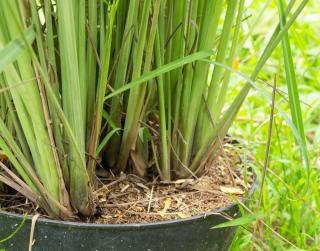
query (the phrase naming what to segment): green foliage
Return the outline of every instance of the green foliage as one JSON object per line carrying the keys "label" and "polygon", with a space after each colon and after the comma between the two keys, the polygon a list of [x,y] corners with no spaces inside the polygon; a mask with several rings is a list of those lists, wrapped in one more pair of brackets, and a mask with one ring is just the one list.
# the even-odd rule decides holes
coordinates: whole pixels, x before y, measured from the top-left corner
{"label": "green foliage", "polygon": [[[265,215],[264,221],[269,228],[258,223],[252,223],[244,228],[240,228],[230,250],[319,250],[320,246],[320,218],[319,203],[320,199],[319,188],[320,173],[319,168],[319,122],[318,118],[320,114],[319,105],[319,74],[320,66],[318,58],[319,52],[319,38],[315,35],[320,30],[319,13],[316,9],[317,2],[310,1],[293,27],[289,32],[289,38],[294,69],[301,106],[301,113],[306,137],[306,147],[310,161],[309,186],[307,173],[304,171],[300,156],[301,147],[295,143],[293,132],[276,109],[274,120],[274,129],[272,134],[270,154],[270,161],[267,172],[265,188],[255,194],[248,206],[252,212],[257,214],[259,193],[263,193],[263,199],[259,212]],[[255,171],[260,175],[265,154],[270,106],[270,102],[264,102],[257,91],[253,90],[248,96],[247,100],[240,110],[238,118],[230,131],[234,136],[243,138],[245,143],[245,152],[249,155],[253,155],[256,161]],[[256,83],[267,92],[271,92],[270,84],[277,73],[277,102],[283,111],[290,114],[289,93],[287,86],[288,78],[285,69],[285,59],[283,55],[283,46],[279,46],[273,54],[260,77],[261,81]],[[278,10],[278,4],[275,0],[276,4],[269,6],[264,15],[266,17],[256,25],[251,41],[245,45],[241,54],[247,51],[255,51],[265,39],[263,32],[274,23],[274,18]],[[240,70],[251,73],[255,61],[243,59]],[[256,2],[252,7],[252,13],[261,8],[260,3]],[[229,85],[237,89],[238,78]],[[276,235],[273,231],[279,234],[282,238]]]}
{"label": "green foliage", "polygon": [[[303,0],[293,8],[293,4],[279,8],[281,22],[272,28],[272,36],[256,53],[258,57],[246,82],[239,90],[230,92],[229,83],[235,77],[232,65],[252,31],[244,33],[246,1],[195,0],[191,1],[152,0],[112,1],[97,0],[65,1],[21,1],[1,0],[0,5],[0,52],[1,88],[6,90],[0,98],[0,148],[7,158],[0,175],[0,180],[16,189],[32,200],[36,200],[52,217],[70,219],[78,212],[83,215],[92,215],[94,211],[93,191],[95,184],[95,167],[98,161],[115,173],[130,170],[143,178],[151,170],[147,168],[152,161],[159,165],[150,167],[157,171],[162,180],[169,180],[183,178],[202,171],[208,158],[218,153],[221,141],[233,123],[239,110],[265,64],[282,40],[285,49],[286,71],[289,78],[295,75],[290,66],[290,47],[287,32],[308,2]],[[306,157],[296,84],[290,82],[293,123],[298,129],[298,140]],[[142,132],[146,137],[139,137],[142,128],[148,132]],[[10,171],[13,167],[20,176]]]}
{"label": "green foliage", "polygon": [[222,228],[229,227],[238,226],[242,226],[253,222],[263,218],[265,216],[261,215],[254,215],[249,214],[242,216],[242,217],[231,220],[229,220],[225,222],[214,226],[212,229]]}

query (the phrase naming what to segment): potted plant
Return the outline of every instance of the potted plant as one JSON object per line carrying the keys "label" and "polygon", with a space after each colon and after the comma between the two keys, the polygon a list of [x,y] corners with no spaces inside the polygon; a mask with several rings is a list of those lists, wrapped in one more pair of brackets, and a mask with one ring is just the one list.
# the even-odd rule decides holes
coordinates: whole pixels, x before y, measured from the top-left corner
{"label": "potted plant", "polygon": [[[236,216],[239,208],[234,204],[206,214],[173,221],[111,225],[105,224],[79,223],[96,216],[99,209],[98,190],[109,185],[101,186],[97,177],[97,167],[100,176],[118,177],[126,173],[148,180],[156,177],[164,183],[184,182],[202,175],[208,162],[212,163],[220,152],[226,135],[259,72],[308,1],[302,1],[293,12],[294,0],[287,6],[282,23],[278,25],[258,60],[249,80],[229,105],[226,101],[229,81],[234,70],[231,66],[238,53],[242,23],[244,18],[245,1],[195,0],[191,1],[137,0],[126,1],[96,0],[84,1],[58,0],[24,1],[0,0],[0,77],[1,91],[0,146],[2,159],[0,163],[0,182],[15,190],[39,207],[41,213],[53,219],[41,218],[31,224],[31,217],[10,240],[0,244],[9,250],[19,250],[28,248],[30,228],[35,240],[33,248],[40,250],[174,250],[221,250],[227,248],[233,235],[234,228],[209,230],[215,225],[226,220],[222,215]],[[24,217],[8,212],[0,212],[1,238],[12,232]],[[9,193],[8,188],[2,188],[4,192]]]}

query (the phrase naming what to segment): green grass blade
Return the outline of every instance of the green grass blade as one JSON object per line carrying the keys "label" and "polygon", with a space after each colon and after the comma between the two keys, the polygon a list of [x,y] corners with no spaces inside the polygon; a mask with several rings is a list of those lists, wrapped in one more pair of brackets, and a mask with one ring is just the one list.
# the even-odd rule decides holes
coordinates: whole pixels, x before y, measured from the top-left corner
{"label": "green grass blade", "polygon": [[[24,39],[21,37],[12,41],[3,48],[0,51],[0,74],[4,68],[8,65],[12,63],[18,58],[20,54],[26,50],[26,45],[25,47]],[[31,27],[26,31],[25,36],[29,44],[32,44],[35,38],[35,32],[33,28],[34,27]]]}
{"label": "green grass blade", "polygon": [[126,85],[115,90],[109,94],[105,97],[105,101],[120,94],[131,89],[132,88],[141,84],[156,77],[187,64],[191,63],[198,60],[211,56],[215,52],[213,51],[201,51],[189,55],[185,57],[176,60],[172,62],[162,66],[154,70],[149,72],[142,75],[139,79],[132,81]]}
{"label": "green grass blade", "polygon": [[100,153],[106,145],[111,137],[112,137],[113,134],[118,133],[119,130],[120,132],[121,128],[116,128],[107,133],[107,135],[103,138],[101,142],[97,148],[96,153],[96,155],[99,155]]}
{"label": "green grass blade", "polygon": [[[282,42],[283,56],[284,60],[288,91],[289,97],[289,104],[290,104],[292,120],[298,131],[303,142],[305,143],[305,135],[301,111],[299,94],[296,77],[294,63],[293,64],[292,53],[289,39],[289,35],[287,32],[283,37]],[[278,6],[280,17],[280,26],[282,29],[286,22],[286,20],[283,0],[278,0]]]}
{"label": "green grass blade", "polygon": [[264,215],[260,214],[256,215],[248,214],[239,218],[230,220],[224,223],[223,223],[216,225],[210,229],[216,229],[230,227],[238,226],[243,225],[249,224],[253,222],[261,219],[264,218]]}
{"label": "green grass blade", "polygon": [[27,214],[24,214],[23,218],[21,222],[12,233],[8,236],[0,240],[0,243],[6,242],[7,241],[16,235],[21,229],[24,225],[25,222],[27,218]]}
{"label": "green grass blade", "polygon": [[[259,72],[262,68],[274,50],[292,25],[300,14],[308,2],[310,0],[303,0],[289,19],[282,28],[280,31],[277,26],[273,34],[273,35],[269,41],[258,62],[255,67],[251,76],[251,79],[255,80],[258,75]],[[291,4],[288,8],[291,6],[292,8]]]}

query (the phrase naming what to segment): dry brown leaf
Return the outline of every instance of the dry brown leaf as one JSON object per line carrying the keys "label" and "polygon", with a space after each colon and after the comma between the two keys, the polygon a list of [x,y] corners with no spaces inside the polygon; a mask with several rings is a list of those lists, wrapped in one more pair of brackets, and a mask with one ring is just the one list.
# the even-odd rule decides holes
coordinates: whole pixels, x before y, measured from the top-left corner
{"label": "dry brown leaf", "polygon": [[177,213],[178,217],[182,218],[182,219],[191,217],[193,215],[186,213],[178,213],[178,215]]}
{"label": "dry brown leaf", "polygon": [[100,216],[104,219],[108,219],[106,220],[112,219],[112,216],[108,215],[102,215]]}
{"label": "dry brown leaf", "polygon": [[173,182],[176,184],[190,183],[194,181],[193,179],[179,179]]}
{"label": "dry brown leaf", "polygon": [[179,189],[185,188],[187,186],[193,183],[195,181],[192,179],[180,179],[174,182],[175,183],[175,187]]}
{"label": "dry brown leaf", "polygon": [[164,202],[164,208],[158,212],[163,218],[164,216],[169,208],[170,208],[172,202],[171,198],[166,198]]}
{"label": "dry brown leaf", "polygon": [[236,187],[224,186],[220,186],[220,190],[225,193],[236,195],[243,195],[244,193],[245,192],[241,189]]}

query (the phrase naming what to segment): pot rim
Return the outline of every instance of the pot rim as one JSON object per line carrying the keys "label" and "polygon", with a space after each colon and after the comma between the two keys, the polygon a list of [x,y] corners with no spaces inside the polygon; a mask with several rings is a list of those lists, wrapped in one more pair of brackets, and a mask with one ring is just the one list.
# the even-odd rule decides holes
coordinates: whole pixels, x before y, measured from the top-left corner
{"label": "pot rim", "polygon": [[[195,221],[199,220],[203,220],[209,216],[218,215],[222,215],[219,213],[230,210],[238,204],[234,202],[228,206],[218,208],[210,212],[192,216],[187,218],[161,221],[152,222],[148,223],[137,223],[123,224],[125,223],[117,224],[108,224],[88,223],[73,221],[65,221],[52,219],[48,219],[40,216],[37,220],[37,223],[41,223],[48,224],[64,226],[68,227],[71,226],[79,228],[89,228],[87,229],[104,228],[121,230],[126,230],[134,228],[152,228],[162,226],[167,226],[181,224],[186,224]],[[4,211],[0,209],[0,216],[7,216],[13,218],[17,218],[21,220],[21,222],[25,215]],[[250,198],[258,186],[258,177],[254,173],[254,181],[252,186],[248,194]],[[29,221],[31,221],[33,216],[28,214],[27,219]],[[242,202],[247,198],[243,197],[239,199]]]}

